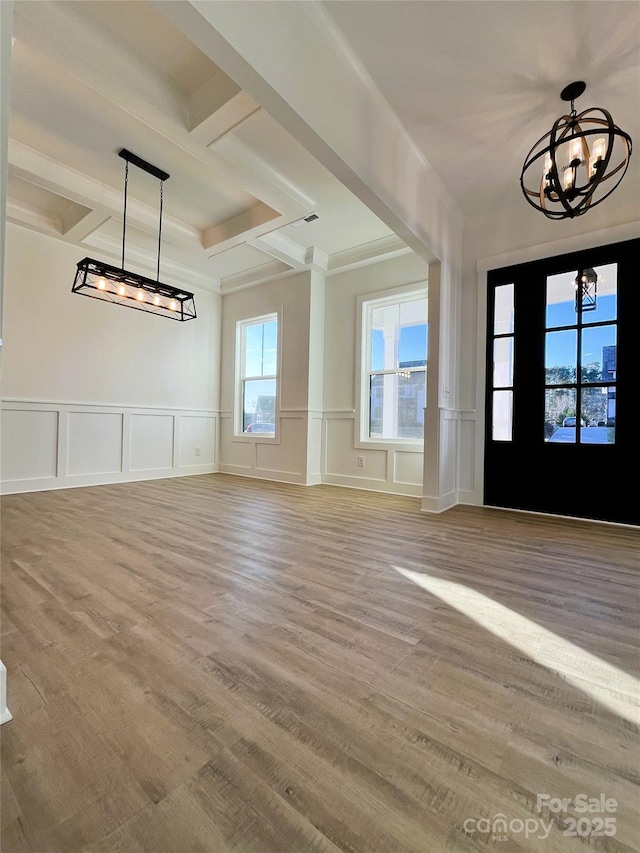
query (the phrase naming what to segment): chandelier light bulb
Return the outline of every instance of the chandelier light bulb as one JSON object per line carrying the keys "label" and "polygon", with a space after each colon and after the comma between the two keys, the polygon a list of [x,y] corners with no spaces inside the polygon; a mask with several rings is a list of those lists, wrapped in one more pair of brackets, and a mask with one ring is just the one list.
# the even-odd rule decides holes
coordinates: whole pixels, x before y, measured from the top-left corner
{"label": "chandelier light bulb", "polygon": [[118,294],[121,296],[125,296],[126,294],[126,290],[124,286],[125,285],[120,284],[118,288]]}
{"label": "chandelier light bulb", "polygon": [[160,298],[157,294],[154,298],[153,303],[154,305],[159,306],[160,304]]}
{"label": "chandelier light bulb", "polygon": [[592,154],[595,158],[599,159],[603,159],[605,155],[606,149],[606,140],[603,138],[599,138],[594,141]]}
{"label": "chandelier light bulb", "polygon": [[169,304],[169,308],[171,311],[175,311],[177,307],[177,304],[175,300],[171,300]]}
{"label": "chandelier light bulb", "polygon": [[106,282],[104,278],[100,278],[97,285],[99,290],[105,290],[106,288]]}
{"label": "chandelier light bulb", "polygon": [[548,183],[550,179],[550,175],[552,168],[553,164],[552,159],[548,152],[545,156],[545,160],[544,164],[543,175],[544,180]]}
{"label": "chandelier light bulb", "polygon": [[144,293],[142,290],[138,290],[137,295],[136,297],[138,301],[144,301]]}
{"label": "chandelier light bulb", "polygon": [[578,165],[581,160],[581,141],[579,138],[575,138],[570,141],[569,153],[570,165]]}

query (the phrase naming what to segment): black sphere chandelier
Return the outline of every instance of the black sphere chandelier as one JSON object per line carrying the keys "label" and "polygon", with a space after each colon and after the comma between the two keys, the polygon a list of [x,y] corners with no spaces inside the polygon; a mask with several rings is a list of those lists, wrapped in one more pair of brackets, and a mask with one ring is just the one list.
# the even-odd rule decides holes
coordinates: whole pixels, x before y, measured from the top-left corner
{"label": "black sphere chandelier", "polygon": [[561,91],[561,99],[571,102],[571,113],[558,118],[549,132],[539,139],[531,149],[523,165],[520,182],[525,197],[532,206],[552,219],[573,218],[582,215],[608,197],[620,183],[627,169],[632,149],[632,140],[628,134],[615,125],[609,111],[593,106],[577,114],[573,102],[587,89],[584,81],[575,81]]}

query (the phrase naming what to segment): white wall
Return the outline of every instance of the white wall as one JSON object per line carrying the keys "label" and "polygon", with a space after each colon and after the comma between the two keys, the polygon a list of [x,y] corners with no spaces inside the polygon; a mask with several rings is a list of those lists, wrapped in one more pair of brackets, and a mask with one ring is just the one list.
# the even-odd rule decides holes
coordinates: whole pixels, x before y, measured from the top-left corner
{"label": "white wall", "polygon": [[[321,419],[321,412],[311,408],[311,401],[315,401],[314,390],[310,390],[310,322],[312,306],[317,305],[317,295],[312,299],[313,272],[305,271],[294,275],[224,295],[222,305],[222,357],[220,459],[220,470],[224,472],[287,482],[310,484],[320,478],[312,478],[308,463],[309,435],[318,430],[315,421]],[[234,435],[234,401],[236,366],[236,325],[239,320],[279,311],[279,397],[276,407],[276,438],[259,435]]]}
{"label": "white wall", "polygon": [[5,266],[3,363],[2,368],[2,488],[5,493],[217,471],[216,451],[220,364],[220,296],[203,291],[196,292],[197,319],[183,323],[71,294],[71,284],[82,252],[68,243],[8,224]]}
{"label": "white wall", "polygon": [[[412,252],[390,260],[365,266],[330,277],[326,282],[325,320],[323,482],[340,485],[420,496],[422,492],[423,472],[423,448],[395,448],[391,443],[383,449],[377,442],[375,448],[359,441],[357,430],[357,408],[360,390],[356,387],[359,354],[357,349],[358,297],[395,288],[426,283],[428,275],[428,264]],[[365,468],[357,466],[358,455],[365,457]]]}

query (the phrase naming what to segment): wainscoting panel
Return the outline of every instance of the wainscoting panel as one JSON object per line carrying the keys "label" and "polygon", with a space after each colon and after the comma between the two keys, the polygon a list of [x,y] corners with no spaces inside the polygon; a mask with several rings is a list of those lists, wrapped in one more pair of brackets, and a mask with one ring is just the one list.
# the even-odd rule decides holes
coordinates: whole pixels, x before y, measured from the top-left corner
{"label": "wainscoting panel", "polygon": [[255,468],[255,447],[253,442],[242,439],[235,439],[233,433],[233,419],[230,414],[223,413],[220,420],[220,470],[226,473],[238,473],[248,475]]}
{"label": "wainscoting panel", "polygon": [[289,481],[296,482],[304,482],[306,467],[306,448],[307,436],[306,431],[307,425],[306,416],[289,414],[279,416],[279,443],[266,443],[256,442],[256,465],[259,477],[268,474],[276,474],[279,480],[285,478]]}
{"label": "wainscoting panel", "polygon": [[213,416],[195,415],[180,415],[180,442],[179,463],[181,467],[190,467],[214,464],[215,454],[216,420]]}
{"label": "wainscoting panel", "polygon": [[68,416],[67,445],[67,467],[66,474],[71,477],[79,475],[113,473],[122,471],[123,413],[74,411],[69,411]]}
{"label": "wainscoting panel", "polygon": [[459,466],[458,477],[458,498],[459,502],[472,505],[482,501],[476,496],[475,457],[474,453],[476,438],[476,412],[461,412],[459,426],[458,449]]}
{"label": "wainscoting panel", "polygon": [[[420,496],[422,492],[424,454],[418,450],[405,451],[389,447],[384,450],[356,443],[356,420],[352,410],[325,412],[324,470],[321,481],[329,484],[404,495]],[[365,465],[358,465],[359,456],[363,458]]]}
{"label": "wainscoting panel", "polygon": [[168,469],[173,468],[174,438],[174,417],[170,415],[158,414],[133,414],[130,418],[130,471],[140,471]]}
{"label": "wainscoting panel", "polygon": [[423,479],[423,453],[412,453],[400,451],[394,451],[395,463],[394,479],[396,483],[422,487]]}
{"label": "wainscoting panel", "polygon": [[457,445],[459,420],[457,411],[440,409],[440,462],[441,496],[452,496],[453,503],[457,502],[456,493],[457,488],[456,477]]}
{"label": "wainscoting panel", "polygon": [[48,479],[55,478],[57,473],[58,411],[49,410],[4,408],[2,413],[1,448],[1,471],[3,479],[14,480],[18,479],[27,480]]}
{"label": "wainscoting panel", "polygon": [[218,413],[214,411],[179,410],[28,400],[5,400],[2,405],[1,458],[1,492],[5,494],[208,473],[218,471],[216,443]]}

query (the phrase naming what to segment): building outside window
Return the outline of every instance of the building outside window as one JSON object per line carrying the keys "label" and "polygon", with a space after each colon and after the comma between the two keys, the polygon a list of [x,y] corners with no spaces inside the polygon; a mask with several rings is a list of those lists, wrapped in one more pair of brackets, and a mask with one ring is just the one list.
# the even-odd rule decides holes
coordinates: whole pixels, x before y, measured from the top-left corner
{"label": "building outside window", "polygon": [[366,417],[361,417],[362,439],[420,441],[424,438],[424,408],[426,404],[426,380],[428,329],[427,320],[427,296],[424,290],[363,301],[362,321],[363,361],[362,413],[366,412]]}
{"label": "building outside window", "polygon": [[275,436],[276,412],[278,352],[278,317],[276,313],[237,322],[238,375],[236,389],[236,434]]}

